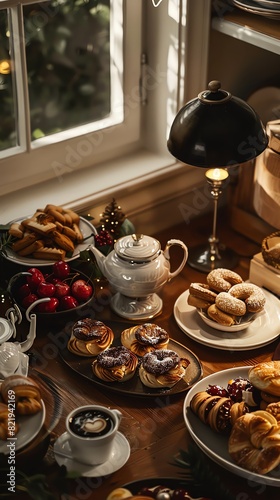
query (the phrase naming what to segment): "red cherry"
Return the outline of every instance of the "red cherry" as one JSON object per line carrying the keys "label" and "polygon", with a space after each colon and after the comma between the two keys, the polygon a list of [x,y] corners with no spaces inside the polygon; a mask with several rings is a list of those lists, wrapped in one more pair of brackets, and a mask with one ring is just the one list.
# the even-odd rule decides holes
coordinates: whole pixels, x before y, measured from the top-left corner
{"label": "red cherry", "polygon": [[61,279],[65,279],[69,275],[70,271],[70,267],[66,262],[62,261],[58,261],[53,264],[53,272],[55,276]]}
{"label": "red cherry", "polygon": [[38,300],[38,296],[36,294],[30,293],[30,294],[23,298],[22,303],[23,307],[27,309],[29,306],[37,300]]}
{"label": "red cherry", "polygon": [[80,302],[84,302],[88,300],[92,295],[93,290],[91,285],[84,280],[81,279],[74,282],[71,287],[71,291],[74,297]]}
{"label": "red cherry", "polygon": [[37,308],[38,312],[43,313],[51,313],[55,312],[59,304],[59,300],[57,298],[53,297],[52,296],[48,302],[42,302],[38,304]]}
{"label": "red cherry", "polygon": [[76,308],[78,306],[78,302],[77,301],[74,297],[70,295],[65,295],[67,296],[62,297],[60,301],[60,309],[63,310],[67,310]]}
{"label": "red cherry", "polygon": [[54,295],[55,291],[56,290],[55,285],[49,282],[41,281],[43,282],[39,283],[37,290],[38,295],[42,298],[47,297],[51,297]]}
{"label": "red cherry", "polygon": [[28,283],[26,283],[19,288],[17,293],[20,300],[27,296],[31,293],[31,291],[30,287]]}
{"label": "red cherry", "polygon": [[45,279],[42,273],[39,269],[35,268],[31,268],[27,270],[29,271],[27,272],[31,273],[31,276],[27,275],[27,282],[32,290],[35,291],[41,281],[45,281]]}
{"label": "red cherry", "polygon": [[55,296],[60,299],[61,298],[67,295],[69,295],[70,290],[70,286],[66,283],[61,281],[59,281],[55,283]]}

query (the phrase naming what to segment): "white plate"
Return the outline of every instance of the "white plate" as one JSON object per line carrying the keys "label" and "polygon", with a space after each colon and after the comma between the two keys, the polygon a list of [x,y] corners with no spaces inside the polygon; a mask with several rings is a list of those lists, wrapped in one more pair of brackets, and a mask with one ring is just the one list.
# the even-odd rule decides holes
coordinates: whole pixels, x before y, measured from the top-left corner
{"label": "white plate", "polygon": [[84,465],[69,458],[63,457],[56,453],[60,452],[69,455],[71,454],[71,449],[69,444],[67,431],[54,442],[54,453],[56,461],[60,465],[64,465],[68,471],[77,471],[81,476],[88,477],[100,477],[106,476],[120,469],[127,461],[130,455],[130,446],[125,436],[121,433],[117,432],[112,452],[109,460],[103,464],[93,466],[89,465]]}
{"label": "white plate", "polygon": [[279,470],[274,477],[273,472],[266,475],[262,475],[245,470],[234,463],[228,452],[228,437],[219,434],[211,430],[207,425],[203,424],[195,414],[190,410],[190,401],[195,394],[206,389],[210,385],[220,385],[225,387],[230,379],[234,379],[239,377],[248,378],[248,371],[249,367],[238,367],[215,373],[201,380],[192,387],[185,398],[183,406],[183,415],[188,431],[195,442],[207,456],[224,468],[233,473],[250,480],[252,484],[255,482],[280,487]]}
{"label": "white plate", "polygon": [[181,294],[175,303],[174,308],[174,316],[178,325],[184,333],[194,340],[205,345],[218,349],[227,350],[248,350],[254,348],[259,348],[272,342],[279,336],[280,330],[280,302],[274,295],[263,289],[263,291],[266,297],[265,312],[256,316],[255,320],[244,330],[237,332],[218,331],[205,324],[199,316],[195,307],[188,305],[187,301],[189,292],[188,290]]}
{"label": "white plate", "polygon": [[261,6],[257,4],[252,0],[232,0],[233,5],[241,9],[254,14],[260,15],[271,18],[272,19],[280,19],[280,12],[279,8],[274,6],[272,7]]}
{"label": "white plate", "polygon": [[13,440],[5,441],[0,440],[0,452],[6,455],[10,455],[10,449],[7,445],[8,443],[15,442],[16,452],[22,448],[32,441],[37,435],[41,429],[44,423],[46,415],[46,411],[45,406],[43,401],[41,399],[42,406],[42,410],[34,415],[20,416],[18,417],[17,421],[20,427],[18,432]]}
{"label": "white plate", "polygon": [[[76,259],[80,256],[80,252],[86,250],[90,245],[94,245],[94,237],[90,235],[97,235],[97,231],[93,225],[88,221],[81,216],[79,226],[84,238],[87,238],[84,243],[77,245],[76,246],[73,253],[71,257],[65,259],[66,263]],[[22,257],[17,254],[11,249],[7,247],[5,257],[9,260],[16,263],[29,266],[51,266],[54,262],[50,261],[37,259],[29,257]],[[14,220],[9,223],[20,222],[29,216]]]}
{"label": "white plate", "polygon": [[[199,315],[206,325],[207,325],[216,330],[226,332],[239,332],[249,327],[255,319],[255,315],[251,315],[251,319],[245,322],[242,318],[240,323],[230,326],[225,326],[218,323],[209,318],[203,311],[197,310],[198,315]],[[265,314],[265,310],[263,310],[260,314]]]}

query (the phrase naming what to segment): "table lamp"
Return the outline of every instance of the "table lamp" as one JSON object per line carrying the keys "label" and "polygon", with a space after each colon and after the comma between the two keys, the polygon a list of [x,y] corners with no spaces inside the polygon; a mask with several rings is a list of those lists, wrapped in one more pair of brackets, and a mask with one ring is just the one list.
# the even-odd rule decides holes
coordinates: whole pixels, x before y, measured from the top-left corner
{"label": "table lamp", "polygon": [[214,204],[213,224],[212,233],[208,240],[208,244],[189,249],[188,265],[204,272],[220,267],[231,269],[237,265],[238,259],[236,253],[220,244],[216,234],[218,200],[223,188],[228,183],[229,173],[229,167],[239,165],[255,158],[267,148],[268,141],[263,124],[254,110],[245,102],[239,98],[232,96],[229,92],[222,89],[220,82],[215,80],[208,83],[208,89],[200,93],[197,98],[193,99],[181,108],[175,118],[171,127],[167,146],[170,153],[177,159],[186,164],[197,167],[206,168],[206,178],[211,187],[211,194]]}

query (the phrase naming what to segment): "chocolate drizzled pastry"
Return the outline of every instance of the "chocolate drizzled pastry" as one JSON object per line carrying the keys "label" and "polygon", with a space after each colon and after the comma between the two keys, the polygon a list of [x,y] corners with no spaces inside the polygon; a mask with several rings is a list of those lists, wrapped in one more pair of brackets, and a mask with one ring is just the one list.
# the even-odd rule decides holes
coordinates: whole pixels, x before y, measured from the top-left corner
{"label": "chocolate drizzled pastry", "polygon": [[70,339],[68,343],[68,349],[75,354],[83,356],[92,356],[97,355],[101,352],[110,347],[114,339],[114,334],[110,327],[109,327],[102,322],[88,318],[78,320],[73,326]]}
{"label": "chocolate drizzled pastry", "polygon": [[107,382],[123,382],[129,380],[134,374],[138,365],[138,359],[136,355],[125,347],[123,346],[118,346],[116,347],[111,347],[99,354],[92,364],[93,373],[99,378]]}
{"label": "chocolate drizzled pastry", "polygon": [[169,335],[164,329],[157,325],[152,323],[145,323],[141,325],[136,325],[130,328],[124,330],[121,334],[121,343],[126,347],[139,356],[142,356],[149,352],[159,349],[165,349],[169,342]]}

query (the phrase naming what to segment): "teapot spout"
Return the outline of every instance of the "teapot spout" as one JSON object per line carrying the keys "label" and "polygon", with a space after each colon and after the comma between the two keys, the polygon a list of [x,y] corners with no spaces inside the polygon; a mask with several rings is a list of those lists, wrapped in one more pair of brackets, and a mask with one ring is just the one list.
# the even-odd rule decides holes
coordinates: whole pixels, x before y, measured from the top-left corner
{"label": "teapot spout", "polygon": [[100,269],[100,270],[104,276],[106,276],[105,271],[105,262],[106,258],[95,246],[91,245],[88,249],[90,251],[91,251],[95,258]]}

